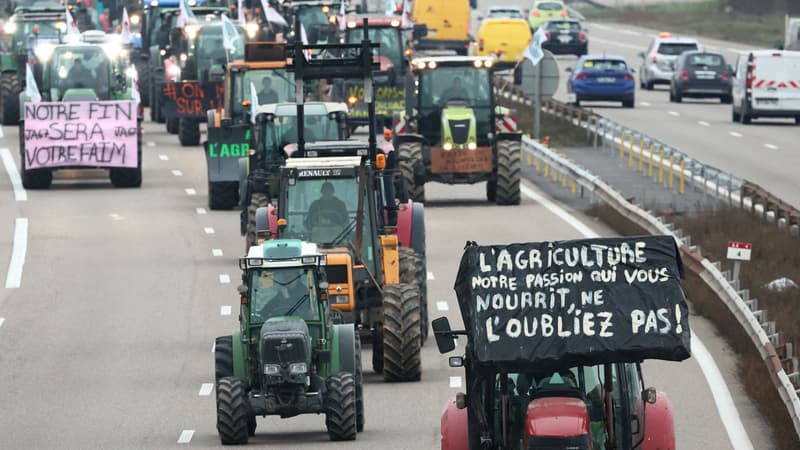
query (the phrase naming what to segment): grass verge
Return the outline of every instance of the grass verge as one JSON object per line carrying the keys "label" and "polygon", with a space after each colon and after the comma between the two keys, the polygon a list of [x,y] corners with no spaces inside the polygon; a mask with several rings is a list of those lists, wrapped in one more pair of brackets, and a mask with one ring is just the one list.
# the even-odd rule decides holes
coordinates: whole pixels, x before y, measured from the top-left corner
{"label": "grass verge", "polygon": [[718,0],[690,3],[662,3],[614,8],[605,8],[583,7],[578,9],[588,20],[632,24],[642,27],[743,43],[758,47],[774,48],[775,44],[783,41],[784,31],[784,16],[780,14],[755,15],[738,12],[726,13],[723,4]]}
{"label": "grass verge", "polygon": [[[754,244],[753,260],[758,262],[743,270],[741,278],[750,286],[761,286],[775,277],[775,273],[797,273],[800,269],[800,240],[785,233],[776,232],[775,227],[738,210],[731,210],[701,215],[674,217],[673,222],[692,237],[693,242],[700,244],[706,257],[711,260],[720,260],[728,240],[748,241]],[[775,388],[769,380],[769,374],[763,360],[742,327],[730,325],[737,322],[730,310],[722,305],[715,293],[694,273],[687,270],[683,285],[693,312],[710,320],[717,331],[737,354],[737,375],[744,385],[746,393],[756,404],[758,409],[772,427],[774,442],[781,449],[800,449],[800,442],[785,408]],[[791,303],[791,297],[796,302],[800,297],[799,290],[795,289],[791,294],[777,294],[764,288],[757,288],[750,291],[757,293],[760,303],[769,311],[768,318],[791,328],[778,328],[788,336],[796,330],[798,313]],[[607,205],[597,205],[587,213],[598,218],[622,235],[648,234]]]}

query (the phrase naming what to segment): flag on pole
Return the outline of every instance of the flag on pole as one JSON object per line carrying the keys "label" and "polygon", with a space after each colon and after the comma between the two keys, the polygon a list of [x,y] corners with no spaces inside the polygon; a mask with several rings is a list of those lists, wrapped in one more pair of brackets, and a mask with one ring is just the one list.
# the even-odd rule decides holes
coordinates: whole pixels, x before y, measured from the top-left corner
{"label": "flag on pole", "polygon": [[236,42],[240,37],[239,33],[235,24],[225,15],[221,15],[223,41],[223,45],[225,49],[232,53],[236,51]]}
{"label": "flag on pole", "polygon": [[[307,35],[304,27],[302,23],[300,25],[300,36],[301,42],[303,46],[308,46],[309,44]],[[303,53],[306,60],[309,60],[311,56],[311,51],[309,50],[303,50]]]}
{"label": "flag on pole", "polygon": [[127,8],[123,8],[122,24],[121,37],[121,41],[126,44],[131,43],[133,37],[131,32],[130,25],[129,17],[128,15]]}
{"label": "flag on pole", "polygon": [[251,123],[255,123],[258,107],[258,94],[255,85],[251,80],[250,84],[251,106],[250,112],[251,116]]}
{"label": "flag on pole", "polygon": [[141,101],[140,93],[138,86],[138,72],[133,64],[129,69],[131,75],[132,87],[131,98],[135,101],[137,106]]}
{"label": "flag on pole", "polygon": [[543,27],[539,27],[535,33],[530,43],[527,47],[524,53],[524,57],[529,60],[535,67],[543,57],[542,44],[549,39]]}
{"label": "flag on pole", "polygon": [[187,0],[180,0],[179,5],[179,14],[176,23],[177,26],[182,28],[188,24],[194,24],[198,23],[198,20],[193,12],[190,8],[188,4]]}
{"label": "flag on pole", "polygon": [[340,9],[337,18],[338,26],[340,31],[345,31],[346,29],[346,22],[345,20],[346,16],[345,5],[344,0],[340,1]]}
{"label": "flag on pole", "polygon": [[42,98],[38,88],[32,68],[31,64],[26,64],[26,83],[25,96],[29,99],[34,102],[40,102]]}
{"label": "flag on pole", "polygon": [[262,8],[264,11],[267,22],[281,25],[288,28],[288,24],[284,18],[269,4],[267,0],[261,0]]}
{"label": "flag on pole", "polygon": [[391,16],[395,14],[397,10],[397,6],[395,0],[387,0],[386,4],[385,15],[387,16]]}
{"label": "flag on pole", "polygon": [[77,22],[70,13],[69,8],[65,5],[66,18],[67,26],[67,34],[66,32],[67,37],[80,36],[80,31]]}
{"label": "flag on pole", "polygon": [[411,8],[409,4],[409,0],[403,0],[402,13],[402,22],[401,24],[402,28],[413,28],[413,21],[411,15]]}
{"label": "flag on pole", "polygon": [[243,0],[237,0],[237,20],[241,25],[245,25],[246,23],[245,15],[244,10]]}

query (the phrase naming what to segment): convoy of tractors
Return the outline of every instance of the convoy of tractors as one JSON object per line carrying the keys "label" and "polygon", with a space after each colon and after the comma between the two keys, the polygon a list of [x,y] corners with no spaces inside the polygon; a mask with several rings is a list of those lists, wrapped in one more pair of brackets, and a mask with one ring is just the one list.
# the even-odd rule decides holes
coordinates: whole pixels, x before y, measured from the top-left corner
{"label": "convoy of tractors", "polygon": [[[256,431],[258,417],[323,413],[330,440],[354,440],[366,425],[361,348],[371,347],[371,368],[388,382],[420,381],[422,374],[421,349],[431,331],[442,354],[453,351],[459,335],[468,342],[448,364],[466,369],[466,390],[449,401],[442,416],[442,449],[675,448],[669,398],[642,384],[640,362],[649,358],[680,360],[689,357],[687,313],[680,287],[680,257],[668,240],[655,238],[609,239],[487,247],[467,246],[455,286],[465,329],[453,331],[445,317],[429,323],[424,211],[425,183],[468,184],[486,182],[486,200],[501,205],[520,204],[520,133],[498,125],[513,112],[496,105],[494,58],[466,56],[458,38],[452,56],[418,53],[414,45],[424,40],[427,49],[442,47],[424,23],[410,23],[403,7],[389,14],[371,2],[298,1],[153,0],[149,2],[112,3],[98,24],[86,10],[45,3],[20,4],[5,23],[0,61],[0,122],[20,126],[21,183],[28,189],[47,189],[53,182],[53,171],[65,168],[104,168],[116,188],[142,185],[141,154],[143,107],[185,146],[203,145],[207,164],[208,208],[239,211],[245,256],[238,259],[241,272],[239,328],[215,341],[217,429],[222,444],[246,444]],[[607,283],[594,283],[586,248],[615,248],[628,269],[668,271],[668,281],[643,287],[620,286],[609,307],[586,293],[611,289]],[[557,304],[539,298],[547,290],[534,280],[563,268],[559,263],[542,264],[542,254],[558,250],[581,256],[577,269],[588,274]],[[637,314],[660,304],[658,318],[674,315],[670,326],[651,328]],[[517,278],[520,288],[483,282],[494,277]],[[584,316],[565,310],[565,304],[580,305]],[[644,330],[634,337],[618,331],[638,327]],[[612,319],[613,310],[616,334],[604,334]],[[366,127],[366,140],[353,137]]]}

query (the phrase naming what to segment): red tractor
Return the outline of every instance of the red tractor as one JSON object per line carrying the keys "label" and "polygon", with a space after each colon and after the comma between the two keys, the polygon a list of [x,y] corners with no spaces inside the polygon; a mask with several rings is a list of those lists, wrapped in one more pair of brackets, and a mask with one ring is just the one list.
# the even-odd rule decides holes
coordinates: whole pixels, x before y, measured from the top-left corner
{"label": "red tractor", "polygon": [[[502,246],[468,245],[459,270],[455,288],[466,330],[453,331],[446,316],[431,323],[441,353],[454,351],[456,336],[467,336],[464,356],[450,356],[449,366],[465,368],[466,393],[457,393],[447,404],[441,418],[442,450],[625,449],[675,449],[675,437],[672,409],[667,395],[644,385],[641,364],[644,359],[684,360],[690,356],[690,337],[685,300],[679,284],[682,268],[673,239],[665,235],[631,238],[610,238]],[[617,281],[601,281],[597,274],[617,272]],[[648,279],[643,273],[658,274]],[[605,250],[609,250],[612,258],[606,258]]]}

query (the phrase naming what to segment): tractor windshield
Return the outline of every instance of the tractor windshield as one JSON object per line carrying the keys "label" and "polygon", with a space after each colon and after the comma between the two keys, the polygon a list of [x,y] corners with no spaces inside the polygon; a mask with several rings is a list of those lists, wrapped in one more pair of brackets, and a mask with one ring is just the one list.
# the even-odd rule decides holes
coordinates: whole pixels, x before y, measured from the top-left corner
{"label": "tractor windshield", "polygon": [[299,8],[297,12],[300,21],[304,28],[308,29],[321,24],[328,24],[328,15],[323,11],[322,7],[314,6],[310,7]]}
{"label": "tractor windshield", "polygon": [[[306,105],[304,112],[304,142],[331,141],[339,140],[339,128],[335,117],[331,118],[328,116],[326,108],[322,105]],[[283,105],[276,110],[276,124],[278,128],[278,134],[280,142],[280,149],[290,144],[296,144],[298,139],[297,132],[298,128],[296,112],[296,107],[293,105]]]}
{"label": "tractor windshield", "polygon": [[244,51],[243,31],[240,31],[240,37],[234,41],[234,45],[235,49],[225,49],[222,31],[222,26],[214,25],[212,26],[205,26],[200,29],[194,48],[197,56],[197,63],[198,73],[201,74],[216,65],[220,66],[227,63],[227,61],[243,57]]}
{"label": "tractor windshield", "polygon": [[319,306],[317,302],[316,285],[313,271],[307,267],[289,267],[252,270],[249,275],[250,299],[250,321],[257,323],[263,322],[269,318],[283,316],[296,316],[308,321],[320,320]]}
{"label": "tractor windshield", "polygon": [[51,101],[59,101],[68,90],[79,89],[93,92],[98,100],[110,99],[110,72],[109,61],[106,53],[100,46],[86,46],[63,46],[57,47],[53,54],[50,69],[50,81],[48,93]]}
{"label": "tractor windshield", "polygon": [[243,100],[251,100],[251,83],[257,92],[259,105],[288,102],[293,98],[295,91],[294,74],[283,69],[251,69],[233,72],[231,83],[233,116],[237,117],[245,112],[245,107],[241,105]]}
{"label": "tractor windshield", "polygon": [[24,43],[29,36],[36,36],[42,38],[55,38],[60,35],[64,35],[66,31],[66,23],[63,21],[21,21],[14,24],[14,37],[17,42]]}
{"label": "tractor windshield", "polygon": [[[402,43],[400,37],[400,30],[395,27],[369,28],[369,41],[380,44],[380,56],[387,59],[391,62],[393,67],[401,68],[403,63],[403,52]],[[363,38],[363,29],[357,28],[349,28],[347,34],[347,42],[353,44],[360,43]]]}

